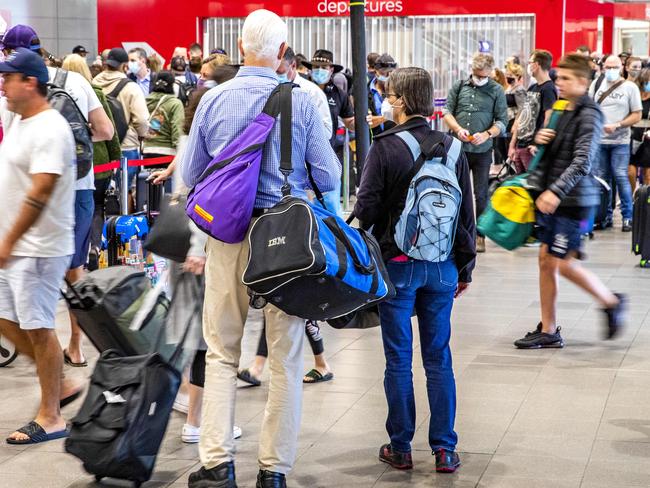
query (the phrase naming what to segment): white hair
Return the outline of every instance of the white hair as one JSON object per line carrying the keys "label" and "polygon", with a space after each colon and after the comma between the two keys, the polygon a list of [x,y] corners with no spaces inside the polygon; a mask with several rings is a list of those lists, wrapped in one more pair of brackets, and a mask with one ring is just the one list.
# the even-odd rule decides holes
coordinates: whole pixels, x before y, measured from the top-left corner
{"label": "white hair", "polygon": [[250,53],[259,58],[268,59],[272,59],[277,56],[281,45],[287,42],[288,34],[287,24],[276,14],[268,10],[260,9],[249,14],[244,23],[242,30],[242,46],[245,54]]}

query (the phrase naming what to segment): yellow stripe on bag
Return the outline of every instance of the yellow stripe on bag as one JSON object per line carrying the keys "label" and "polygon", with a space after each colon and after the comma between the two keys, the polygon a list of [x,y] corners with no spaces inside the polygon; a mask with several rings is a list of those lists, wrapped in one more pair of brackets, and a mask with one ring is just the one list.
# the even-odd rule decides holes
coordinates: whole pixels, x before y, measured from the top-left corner
{"label": "yellow stripe on bag", "polygon": [[213,221],[214,217],[202,208],[197,204],[195,204],[194,210],[204,219],[208,222],[210,223]]}
{"label": "yellow stripe on bag", "polygon": [[494,210],[505,217],[510,221],[521,224],[531,223],[535,221],[534,203],[527,190],[521,187],[509,186],[497,188],[491,199],[491,204]]}

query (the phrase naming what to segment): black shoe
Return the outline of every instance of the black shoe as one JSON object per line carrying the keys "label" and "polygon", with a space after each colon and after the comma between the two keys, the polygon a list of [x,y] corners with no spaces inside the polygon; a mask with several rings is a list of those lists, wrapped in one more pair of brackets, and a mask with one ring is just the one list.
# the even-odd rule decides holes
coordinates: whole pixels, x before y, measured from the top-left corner
{"label": "black shoe", "polygon": [[627,309],[627,297],[622,294],[615,293],[615,295],[619,300],[619,304],[611,308],[604,309],[604,311],[607,316],[607,327],[605,337],[607,339],[612,339],[619,333],[623,325],[625,313]]}
{"label": "black shoe", "polygon": [[388,464],[395,469],[404,470],[412,469],[413,467],[412,456],[410,452],[404,453],[393,450],[390,444],[385,444],[380,447],[379,456],[380,461]]}
{"label": "black shoe", "polygon": [[514,344],[517,348],[524,349],[555,348],[560,348],[564,347],[564,343],[560,333],[561,327],[557,327],[555,334],[550,334],[542,332],[542,325],[540,321],[535,331],[527,333],[525,337],[514,342]]}
{"label": "black shoe", "polygon": [[209,470],[202,467],[197,471],[189,475],[188,488],[237,488],[235,476],[235,467],[233,462],[225,462]]}
{"label": "black shoe", "polygon": [[95,249],[91,249],[88,256],[88,262],[86,267],[88,271],[94,271],[98,269],[99,267],[99,254],[97,250]]}
{"label": "black shoe", "polygon": [[460,458],[457,452],[444,449],[439,449],[434,452],[436,463],[436,472],[443,473],[454,473],[461,464]]}
{"label": "black shoe", "polygon": [[624,219],[623,221],[622,228],[622,232],[631,232],[632,230],[632,221],[629,219]]}
{"label": "black shoe", "polygon": [[286,488],[286,479],[284,474],[264,470],[260,470],[258,474],[257,479],[256,488]]}

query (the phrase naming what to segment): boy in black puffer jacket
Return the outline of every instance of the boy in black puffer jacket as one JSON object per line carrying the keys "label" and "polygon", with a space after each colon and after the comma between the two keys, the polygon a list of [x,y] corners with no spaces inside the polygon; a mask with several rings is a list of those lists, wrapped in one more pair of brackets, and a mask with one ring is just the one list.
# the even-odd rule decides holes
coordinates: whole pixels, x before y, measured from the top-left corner
{"label": "boy in black puffer jacket", "polygon": [[587,220],[599,201],[599,192],[592,175],[603,125],[603,116],[599,108],[587,94],[591,72],[588,59],[575,54],[568,54],[558,64],[557,86],[561,97],[570,102],[556,130],[542,129],[536,134],[535,141],[538,145],[548,145],[544,158],[529,179],[529,185],[540,191],[536,199],[538,235],[541,244],[539,260],[540,276],[541,320],[536,329],[514,343],[516,347],[523,349],[552,348],[562,348],[564,343],[556,322],[557,280],[559,274],[594,296],[603,306],[607,321],[606,338],[611,339],[618,333],[622,325],[622,317],[625,306],[625,297],[608,290],[598,277],[580,265],[582,223]]}

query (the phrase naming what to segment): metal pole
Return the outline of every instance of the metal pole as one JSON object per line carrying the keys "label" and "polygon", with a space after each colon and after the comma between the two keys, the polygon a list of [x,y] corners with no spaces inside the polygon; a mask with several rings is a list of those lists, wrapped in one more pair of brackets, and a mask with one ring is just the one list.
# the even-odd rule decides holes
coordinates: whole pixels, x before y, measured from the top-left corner
{"label": "metal pole", "polygon": [[347,214],[349,211],[350,189],[350,183],[349,179],[350,169],[350,149],[349,145],[350,139],[349,132],[347,128],[345,128],[345,132],[343,152],[343,211]]}
{"label": "metal pole", "polygon": [[354,101],[355,123],[356,161],[358,171],[362,170],[370,146],[370,135],[366,119],[368,112],[368,100],[366,58],[365,19],[365,0],[351,0],[349,4],[350,10],[351,43],[352,53],[353,83],[353,95]]}
{"label": "metal pole", "polygon": [[129,193],[128,168],[128,161],[126,157],[120,158],[121,176],[121,182],[120,201],[121,211],[123,215],[128,215],[128,197]]}

